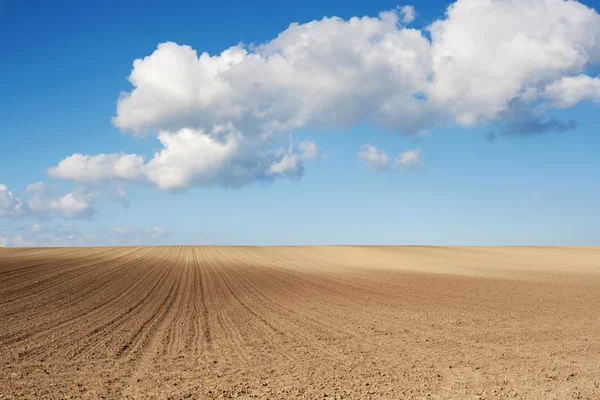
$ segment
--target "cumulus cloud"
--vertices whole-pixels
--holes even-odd
[[[23,192],[27,194],[46,196],[47,195],[54,195],[57,190],[57,185],[46,184],[42,182],[36,182],[38,183],[28,184]]]
[[[420,30],[406,28],[401,22],[414,18],[414,10],[409,6],[381,13],[377,18],[328,18],[303,24],[292,24],[276,38],[258,46],[233,46],[219,55],[199,54],[190,47],[169,42],[161,44],[149,57],[136,60],[129,79],[134,88],[119,99],[114,125],[123,130],[143,134],[154,131],[197,127],[209,133],[216,124],[231,124],[246,134],[267,135],[304,126],[348,126],[368,116],[396,131],[411,133],[429,126],[431,115],[449,116],[459,123],[468,126],[497,119],[512,100],[528,96],[530,101],[540,98],[545,87],[566,77],[578,75],[592,64],[600,62],[600,15],[579,2],[559,0],[459,0],[448,8],[445,18],[437,20],[426,29],[431,36],[430,42]]]
[[[432,103],[451,114],[458,123],[467,126],[498,119],[515,99],[521,99],[529,104],[541,99],[545,87],[567,76],[579,75],[592,64],[600,62],[600,17],[595,11],[576,1],[550,0],[545,1],[531,0],[486,1],[480,0],[459,0],[448,8],[446,18],[435,22],[428,28],[432,38],[432,79],[425,91]]]
[[[53,199],[49,200],[48,209],[56,211],[66,218],[85,218],[90,217],[95,214],[96,210],[89,204],[90,198],[82,192],[79,191],[70,193],[57,199]],[[43,207],[41,211],[44,211]]]
[[[148,182],[160,189],[169,190],[179,190],[194,186],[220,185],[225,186],[238,186],[258,180],[270,180],[278,176],[292,175],[297,176],[302,173],[304,160],[310,160],[318,157],[318,148],[313,141],[302,141],[296,150],[291,141],[287,149],[269,150],[264,142],[249,139],[239,132],[229,131],[227,136],[219,138],[201,131],[186,128],[174,133],[162,132],[157,136],[163,147],[146,163],[144,157],[132,154],[106,154],[94,156],[76,154],[60,162],[57,167],[50,168],[47,173],[53,177],[74,181],[78,183],[102,185],[111,183],[111,187],[119,182]],[[94,171],[91,175],[84,171]],[[72,171],[75,167],[79,172]]]
[[[112,180],[123,180],[133,181],[141,178],[140,171],[140,166],[144,164],[144,157],[134,154],[105,154],[93,155],[73,154],[60,161],[56,167],[52,167],[48,169],[47,174],[51,177],[76,181],[81,183],[96,184]]]
[[[514,100],[509,106],[507,110],[502,113],[502,118],[493,124],[497,128],[487,133],[487,140],[492,141],[500,137],[513,136],[522,136],[537,135],[553,133],[564,133],[576,129],[578,125],[576,120],[571,119],[563,122],[555,117],[545,117],[543,111],[539,109],[530,109],[522,100]]]
[[[47,218],[55,216],[60,216],[69,219],[78,219],[89,218],[95,214],[96,210],[92,203],[95,201],[95,194],[80,187],[75,188],[72,192],[62,196],[57,194],[55,186],[39,182],[27,186],[24,192],[29,198],[23,199],[15,197],[11,191],[9,191],[6,185],[0,183],[0,217]]]
[[[22,215],[27,212],[27,206],[19,199],[15,197],[11,191],[9,191],[7,186],[3,184],[0,184],[0,217],[12,217]]]
[[[410,5],[404,5],[406,6],[399,7],[400,12],[402,16],[402,23],[407,24],[413,22],[416,16],[416,12],[414,7]]]
[[[545,88],[545,94],[553,103],[557,108],[569,108],[584,100],[590,100],[600,104],[600,77],[592,77],[585,75],[579,75],[574,77],[564,77],[559,80],[552,83]]]
[[[355,123],[368,114],[382,121],[400,112],[400,117],[394,117],[399,130],[412,130],[411,123],[420,115],[400,108],[389,110],[391,104],[401,104],[411,108],[418,108],[419,101],[413,97],[426,83],[430,64],[429,43],[418,30],[398,29],[400,14],[396,10],[382,13],[378,18],[356,18],[346,21],[334,17],[303,24],[293,24],[276,38],[261,45],[248,48],[237,44],[218,55],[200,54],[190,47],[170,42],[160,44],[150,56],[135,61],[129,80],[135,88],[129,93],[124,93],[118,101],[117,114],[113,121],[118,128],[141,135],[162,130],[175,131],[184,128],[195,128],[211,133],[216,126],[231,126],[249,136],[267,136],[305,126],[345,126]]]
[[[172,190],[183,189],[193,185],[200,186],[219,184],[226,186],[238,186],[254,180],[265,179],[269,163],[269,157],[260,153],[255,147],[255,143],[247,140],[240,133],[232,132],[220,140],[201,131],[189,129],[183,129],[175,133],[162,132],[159,136],[163,149],[155,153],[153,158],[144,167],[147,179],[160,189]]]
[[[282,148],[278,153],[280,159],[272,163],[269,168],[268,173],[273,175],[286,173],[298,176],[302,173],[302,167],[301,165],[303,160],[311,160],[318,157],[318,149],[315,143],[311,141],[304,141],[299,144],[299,151],[295,152],[290,138],[290,143],[287,151]]]
[[[421,154],[421,149],[413,149],[400,153],[394,161],[394,165],[398,167],[405,168],[414,168],[422,165]]]
[[[374,146],[369,144],[364,144],[358,154],[358,158],[365,161],[368,168],[374,171],[378,171],[384,169],[388,167],[390,163],[390,159],[388,155],[384,152],[380,151]]]
[[[71,155],[49,170],[48,175],[90,185],[109,182],[149,182],[160,189],[175,190],[210,185],[236,186],[279,176],[300,177],[304,161],[311,159],[310,152],[278,150],[284,136],[299,128],[345,128],[367,119],[397,134],[421,134],[441,123],[450,122],[465,127],[490,124],[501,127],[493,135],[517,135],[567,131],[575,128],[575,121],[560,122],[549,115],[552,109],[570,107],[582,100],[599,100],[599,79],[585,74],[600,61],[600,17],[596,11],[576,1],[552,0],[458,0],[449,6],[444,16],[421,30],[408,27],[417,14],[411,5],[380,13],[377,17],[325,18],[302,24],[294,23],[272,40],[256,45],[237,44],[214,55],[172,42],[160,43],[152,54],[134,61],[129,80],[133,87],[119,97],[113,123],[118,129],[141,137],[155,134],[162,146],[149,160],[138,154]],[[362,158],[375,170],[397,163],[385,155],[365,147]]]

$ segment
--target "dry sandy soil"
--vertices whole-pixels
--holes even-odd
[[[346,246],[338,247],[140,247],[69,249],[0,249],[0,399],[24,398],[153,399],[271,398],[485,399],[600,399],[600,248],[540,248],[374,247]]]

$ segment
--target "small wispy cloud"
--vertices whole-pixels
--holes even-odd
[[[423,164],[421,157],[421,149],[413,149],[400,153],[394,162],[395,166],[403,168],[414,168],[418,167]]]
[[[422,165],[423,163],[421,159],[421,150],[417,148],[401,152],[397,157],[392,160],[385,151],[379,150],[376,146],[369,144],[364,144],[358,154],[358,158],[364,161],[368,168],[374,171],[379,171],[391,168],[396,168],[407,169],[416,168]]]
[[[358,159],[365,161],[368,168],[374,171],[378,171],[384,169],[388,167],[390,163],[390,157],[384,152],[378,150],[375,146],[368,144],[364,144],[358,154]]]

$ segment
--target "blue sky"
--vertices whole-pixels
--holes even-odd
[[[3,38],[0,75],[0,245],[17,246],[131,244],[433,244],[494,245],[598,245],[600,236],[600,138],[597,132],[600,121],[600,19],[598,2],[472,0],[419,2],[413,6],[384,1],[305,2],[294,5],[274,1],[205,3],[189,1],[55,2],[0,0],[0,34]]]

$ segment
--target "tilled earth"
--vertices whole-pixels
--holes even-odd
[[[600,399],[600,248],[500,248],[331,246],[326,247],[175,247],[0,249],[0,399],[26,398],[191,399],[235,398],[372,399]]]

